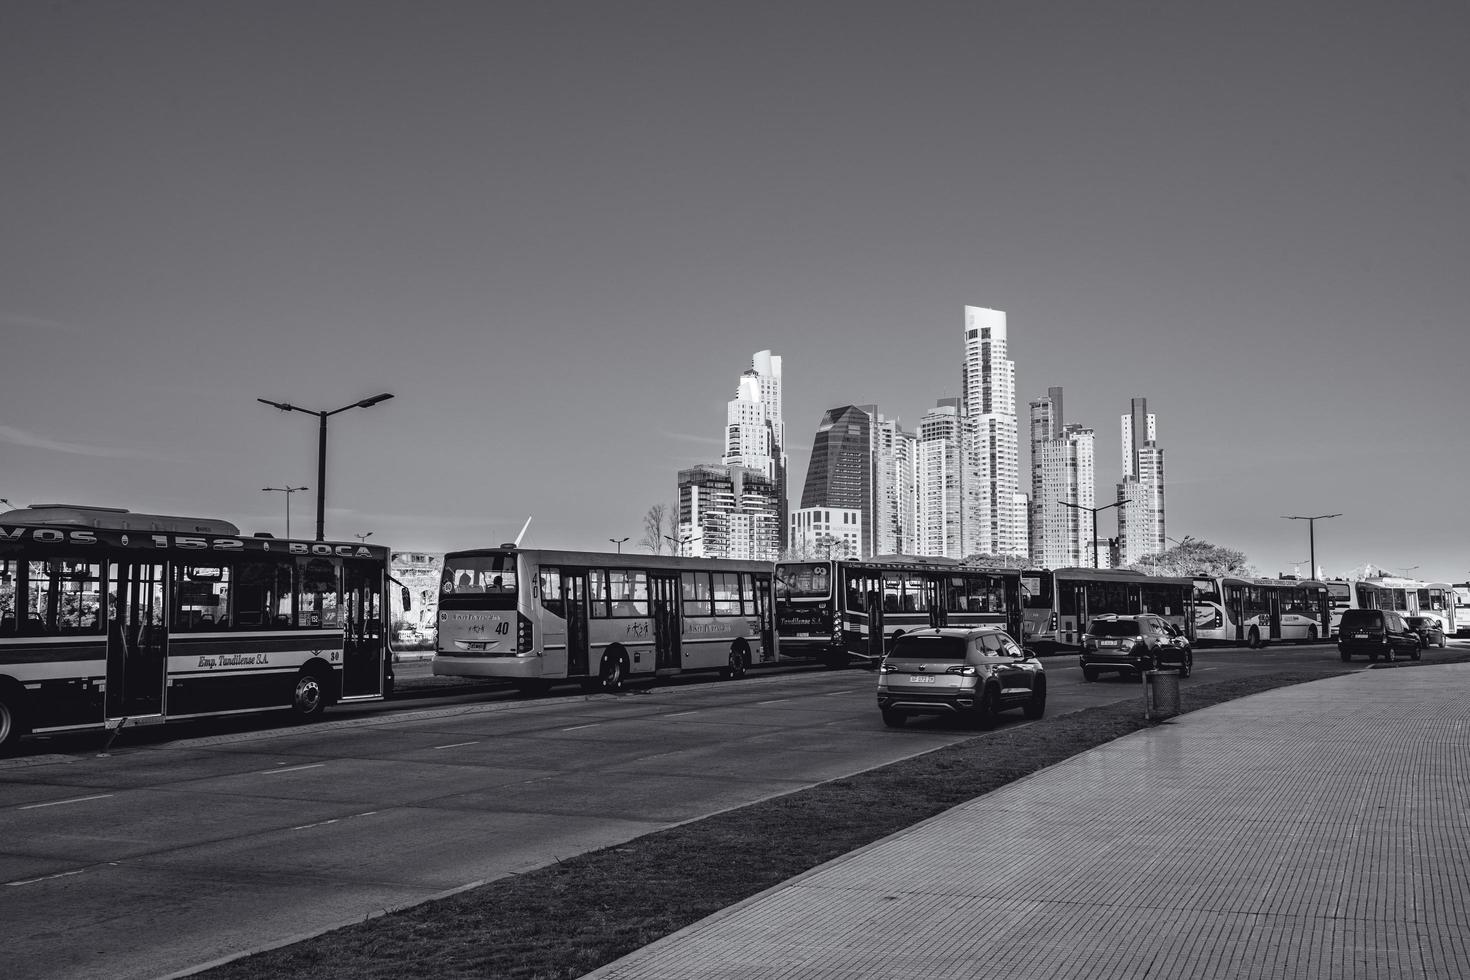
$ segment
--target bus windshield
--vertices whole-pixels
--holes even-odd
[[[809,563],[783,563],[776,566],[775,579],[775,593],[778,598],[826,598],[831,596],[831,581],[830,566],[825,562],[811,562]]]
[[[493,554],[452,556],[446,558],[441,579],[441,594],[446,595],[486,594],[499,595],[514,595],[517,589],[516,568],[516,557],[514,553],[495,553]]]
[[[1205,578],[1195,578],[1194,583],[1194,600],[1197,605],[1207,602],[1220,603],[1220,595],[1216,580]]]
[[[1020,586],[1025,608],[1050,610],[1053,603],[1053,579],[1050,571],[1026,571],[1021,574]]]

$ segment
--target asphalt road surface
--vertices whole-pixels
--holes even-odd
[[[916,755],[974,735],[963,727],[927,719],[898,730],[885,729],[875,707],[873,673],[855,670],[756,671],[742,681],[682,680],[615,695],[564,694],[532,699],[502,691],[453,689],[365,709],[337,709],[318,724],[277,728],[269,721],[231,722],[203,735],[198,727],[122,737],[102,756],[99,737],[33,743],[22,757],[0,761],[0,911],[8,941],[5,974],[9,979],[162,977],[275,945],[734,807]],[[1048,659],[1049,717],[1103,703],[1143,697],[1137,681],[1084,682],[1073,658]],[[1335,648],[1319,646],[1196,653],[1195,678],[1226,677],[1283,657],[1336,658]],[[400,671],[406,688],[425,676],[427,665],[405,665]],[[1010,712],[1003,725],[1041,724]]]

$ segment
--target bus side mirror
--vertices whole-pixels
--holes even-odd
[[[401,602],[403,611],[407,612],[411,610],[411,594],[408,587],[401,588]]]

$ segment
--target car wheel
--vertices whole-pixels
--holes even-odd
[[[1099,672],[1097,669],[1089,667],[1083,667],[1083,676],[1087,682],[1096,682],[1099,677]]]
[[[1042,681],[1034,687],[1030,698],[1023,709],[1024,716],[1029,719],[1036,720],[1044,717],[1047,693],[1045,685]]]
[[[1340,649],[1340,658],[1342,662],[1350,662],[1351,658],[1351,654],[1345,649]]]
[[[1416,662],[1421,660],[1423,645],[1419,643],[1416,643],[1414,648],[1410,655],[1411,660]]]
[[[1179,669],[1179,676],[1181,679],[1190,677],[1192,670],[1192,652],[1186,651],[1181,661]]]
[[[975,710],[974,720],[976,725],[983,730],[990,730],[996,726],[1001,708],[998,690],[992,686],[985,689]]]
[[[1446,646],[1446,638],[1442,633],[1439,639],[1438,646],[1440,649],[1444,649]]]
[[[902,713],[886,709],[881,709],[882,720],[887,727],[894,728],[900,728],[904,727],[906,720],[906,716]]]

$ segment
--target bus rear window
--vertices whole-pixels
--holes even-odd
[[[448,595],[482,594],[503,595],[515,595],[517,587],[516,557],[513,553],[446,558],[441,581],[441,594]]]

